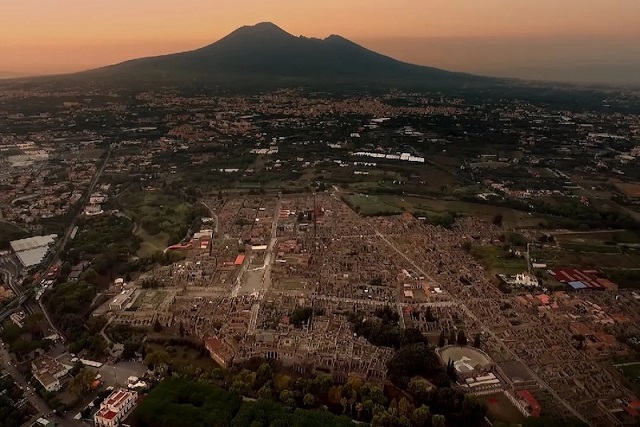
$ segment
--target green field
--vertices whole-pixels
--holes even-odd
[[[601,245],[582,243],[578,243],[573,242],[569,243],[561,243],[560,246],[565,249],[577,252],[599,253],[604,254],[617,254],[621,253],[621,249],[614,245]]]
[[[640,233],[631,230],[613,231],[603,230],[605,231],[596,231],[584,233],[566,233],[554,234],[555,239],[559,242],[585,243],[594,244],[616,243],[619,244],[640,244]]]
[[[543,217],[532,215],[526,212],[501,207],[455,200],[448,200],[420,197],[388,195],[369,195],[358,194],[347,197],[348,202],[362,215],[371,215],[398,214],[406,211],[418,215],[436,216],[451,213],[462,215],[472,215],[490,221],[498,214],[502,214],[504,223],[511,226],[524,227],[535,227],[546,221]]]
[[[501,246],[473,246],[470,253],[484,266],[486,270],[492,273],[514,274],[523,272],[527,270],[527,261],[523,258],[510,258],[507,252]]]
[[[585,252],[579,252],[560,248],[556,249],[547,248],[543,250],[537,249],[531,250],[531,258],[537,262],[545,263],[550,266],[561,267],[582,267],[607,268],[615,269],[616,268],[636,268],[640,267],[640,256],[635,253],[629,253],[625,254],[619,253]]]
[[[148,255],[158,250],[163,250],[169,245],[177,242],[184,238],[191,224],[196,216],[196,209],[192,204],[179,197],[157,191],[136,191],[122,194],[119,200],[123,207],[132,217],[137,225],[135,234],[142,238],[144,242],[138,252],[138,256]]]
[[[385,203],[379,196],[371,195],[356,194],[347,197],[348,203],[359,213],[366,216],[398,214],[402,213],[404,211],[397,207]]]
[[[635,383],[640,383],[640,362],[634,362],[638,364],[635,364],[623,366],[618,366],[617,368],[626,378]]]
[[[142,227],[137,227],[134,234],[140,237],[143,241],[140,246],[140,248],[137,252],[137,256],[142,258],[147,257],[152,255],[158,251],[163,251],[168,245],[170,237],[168,233],[162,232],[157,234],[153,236],[149,235]]]

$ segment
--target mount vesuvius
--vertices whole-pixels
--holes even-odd
[[[67,83],[119,84],[200,84],[222,86],[279,86],[302,85],[322,86],[343,85],[396,87],[401,88],[435,88],[479,86],[498,82],[494,79],[405,63],[369,50],[340,36],[332,35],[324,39],[297,37],[288,33],[272,23],[261,23],[256,25],[241,27],[213,44],[191,51],[132,60],[92,70],[56,77],[56,81],[62,77]]]

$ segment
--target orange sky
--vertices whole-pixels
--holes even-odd
[[[213,42],[240,26],[265,21],[273,22],[292,34],[322,37],[335,33],[360,42],[372,48],[385,45],[377,42],[383,39],[458,38],[513,38],[576,35],[618,37],[640,43],[640,0],[322,0],[0,0],[0,72],[40,73],[79,70],[143,56],[186,50]],[[417,44],[415,54],[404,52],[402,59],[417,62],[424,62],[425,54]],[[384,52],[392,54],[402,48],[399,42]]]

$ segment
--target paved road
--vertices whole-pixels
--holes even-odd
[[[32,405],[38,412],[38,417],[42,416],[46,416],[53,421],[64,427],[71,427],[79,425],[75,421],[57,416],[56,415],[48,416],[51,412],[51,410],[43,399],[36,393],[28,390],[32,389],[22,375],[17,369],[4,343],[0,343],[0,356],[1,362],[4,368],[12,377],[14,381],[24,392],[25,396]]]
[[[211,216],[215,220],[214,237],[216,236],[218,232],[218,228],[219,224],[218,217],[214,210],[207,204],[203,201],[201,203],[208,209]]]
[[[468,316],[480,325],[483,331],[494,338],[511,357],[513,360],[517,360],[525,366],[531,376],[542,386],[548,390],[550,394],[568,410],[572,415],[588,424],[585,418],[563,398],[557,393],[540,377],[520,358],[483,322],[478,319],[475,315],[466,305],[459,301],[457,301],[459,307],[463,309]],[[371,223],[366,222],[384,242],[401,256],[426,278],[431,282],[436,284],[439,283],[435,280],[411,259],[404,254],[398,247],[383,234],[376,229]],[[446,289],[446,287],[439,285],[442,289]]]
[[[102,379],[107,386],[127,386],[127,381],[129,377],[134,376],[140,378],[146,373],[147,369],[146,365],[137,362],[127,361],[117,362],[117,365],[104,365],[97,371],[102,375]]]
[[[59,255],[64,249],[72,233],[77,221],[81,216],[83,212],[83,209],[94,190],[110,158],[113,148],[116,144],[119,137],[118,135],[110,146],[103,162],[94,176],[80,204],[81,207],[69,224],[64,234],[63,238],[58,241],[52,249],[53,256],[45,271],[46,272],[59,261]],[[64,338],[64,336],[55,326],[42,302],[38,299],[38,304],[51,328],[55,333]]]

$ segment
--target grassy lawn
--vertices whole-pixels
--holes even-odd
[[[357,194],[348,196],[347,199],[356,211],[361,214],[366,216],[390,214],[399,214],[404,211],[398,207],[390,205],[381,200],[383,198],[373,195],[367,195]]]
[[[389,195],[375,195],[355,194],[346,197],[350,204],[362,215],[370,215],[399,214],[406,211],[415,214],[431,216],[443,215],[454,212],[461,215],[472,215],[490,222],[498,214],[502,215],[505,224],[518,227],[536,227],[541,223],[547,222],[543,216],[533,215],[527,212],[495,206],[454,200],[437,199],[433,198]]]
[[[603,244],[607,242],[614,242],[620,244],[640,244],[640,233],[631,230],[615,231],[602,230],[604,231],[595,231],[587,233],[568,233],[554,234],[555,239],[559,242],[564,242],[598,244]]]
[[[537,262],[545,263],[550,266],[561,267],[569,267],[584,268],[588,267],[599,268],[635,268],[640,267],[640,259],[634,254],[606,253],[586,252],[579,252],[563,249],[543,249],[545,250],[534,249],[531,254],[532,258]]]
[[[143,257],[150,256],[154,253],[158,251],[163,251],[168,245],[170,237],[168,233],[162,232],[152,236],[148,233],[141,227],[137,227],[135,234],[143,240],[137,253],[137,256],[142,258]]]
[[[569,243],[562,243],[560,244],[562,248],[578,252],[598,253],[607,254],[617,254],[621,253],[620,249],[614,245],[601,245],[582,243],[576,243],[573,242]]]
[[[618,366],[617,368],[626,378],[635,383],[640,383],[640,362],[637,362],[638,364],[623,366]]]
[[[137,225],[136,234],[142,238],[147,244],[142,246],[139,255],[150,252],[152,247],[163,250],[171,243],[181,240],[184,236],[195,216],[193,205],[174,195],[165,194],[160,191],[131,191],[121,195],[120,200],[125,210],[132,215]]]
[[[489,271],[492,273],[497,273],[512,274],[521,273],[527,270],[527,264],[525,259],[521,258],[508,258],[506,253],[502,247],[496,246],[474,246],[471,250],[471,254]]]

